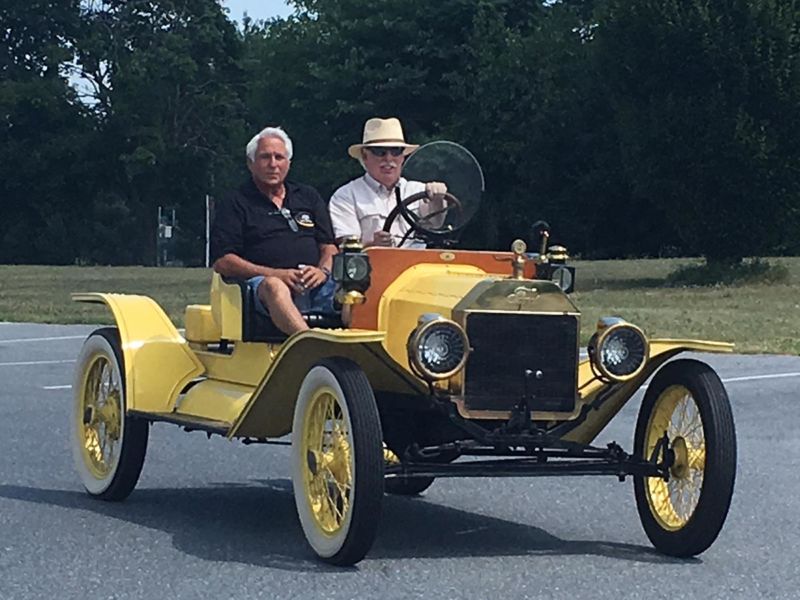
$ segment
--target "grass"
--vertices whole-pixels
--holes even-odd
[[[0,321],[59,323],[113,323],[107,309],[99,305],[72,302],[69,295],[74,292],[110,292],[147,295],[156,300],[175,323],[182,324],[184,308],[188,304],[199,303],[207,305],[211,275],[210,269],[131,267],[96,267],[8,266],[0,265]]]
[[[800,258],[770,259],[770,264],[779,265],[777,282],[768,277],[756,278],[755,282],[721,285],[676,287],[670,275],[676,272],[692,272],[700,261],[689,259],[670,259],[615,261],[575,261],[577,287],[572,299],[582,311],[582,341],[587,342],[600,316],[618,315],[643,327],[650,336],[704,339],[736,342],[738,352],[800,354]],[[192,269],[132,267],[86,267],[0,266],[0,321],[63,323],[111,323],[110,316],[103,307],[70,302],[69,293],[97,291],[145,294],[157,301],[175,323],[182,324],[185,304],[208,302],[210,269]]]
[[[669,276],[677,270],[690,270],[701,262],[689,259],[674,259],[576,262],[577,291],[571,296],[583,313],[583,337],[593,329],[598,316],[618,315],[643,327],[649,336],[703,339],[735,342],[737,352],[800,354],[800,258],[781,258],[768,261],[778,267],[779,282],[770,282],[770,277],[760,278],[757,282],[722,285],[674,287]]]

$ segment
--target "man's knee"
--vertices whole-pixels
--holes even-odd
[[[277,277],[269,276],[264,278],[258,288],[259,297],[265,300],[268,298],[276,298],[285,295],[290,295],[290,291],[287,285],[280,279]]]

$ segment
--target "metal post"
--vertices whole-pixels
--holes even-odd
[[[208,267],[210,266],[210,196],[206,193],[205,200],[205,266]]]
[[[163,234],[162,211],[162,207],[158,205],[157,222],[157,231],[156,254],[156,267],[162,266],[162,262],[161,251],[163,244]]]

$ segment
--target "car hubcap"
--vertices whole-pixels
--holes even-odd
[[[118,374],[106,356],[97,356],[88,369],[80,399],[81,404],[79,412],[80,418],[78,425],[82,442],[82,451],[86,465],[93,476],[99,479],[105,478],[114,467],[118,459],[121,434],[121,410],[122,388]]]
[[[314,520],[318,528],[327,535],[334,535],[342,528],[351,505],[353,484],[353,461],[348,423],[338,399],[332,389],[325,388],[317,391],[310,403],[304,419],[303,440],[303,454],[306,458],[303,476],[306,495]]]
[[[702,488],[705,466],[705,440],[702,421],[697,404],[687,388],[677,385],[666,389],[657,400],[648,424],[645,456],[651,456],[660,438],[666,433],[675,457],[670,470],[670,478],[668,482],[656,477],[651,477],[646,480],[647,497],[652,513],[663,528],[675,531],[686,525],[696,510]]]

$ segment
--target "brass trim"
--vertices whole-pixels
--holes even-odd
[[[569,311],[569,312],[538,311],[518,310],[488,309],[477,309],[467,309],[459,311],[459,316],[463,316],[465,320],[467,315],[476,313],[481,314],[502,314],[517,315],[522,314],[527,315],[550,316],[569,316],[580,317],[582,313]]]
[[[361,292],[354,290],[352,290],[342,293],[343,290],[338,290],[335,295],[335,300],[344,306],[362,304],[366,301],[366,296]]]

